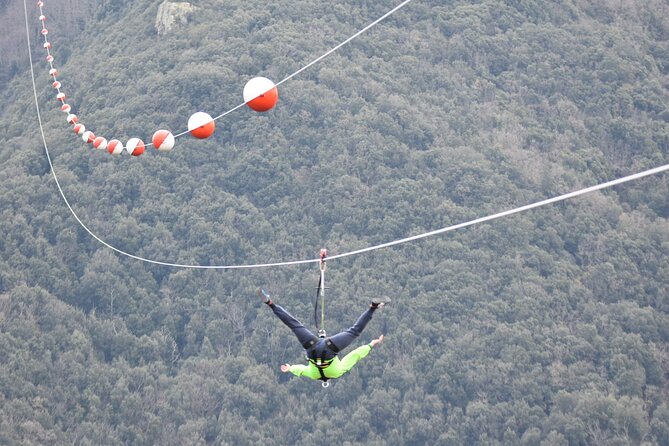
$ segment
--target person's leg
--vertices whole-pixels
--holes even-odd
[[[372,318],[373,313],[376,309],[376,306],[370,306],[358,319],[352,327],[329,338],[336,348],[337,352],[342,350],[352,343],[352,341],[360,335],[368,323]]]
[[[282,307],[273,302],[268,292],[261,288],[258,288],[257,293],[260,298],[261,298],[262,302],[269,306],[277,317],[287,326],[291,329],[298,339],[301,344],[305,349],[312,346],[318,338],[310,331],[298,320],[295,318]]]
[[[277,304],[272,303],[268,304],[276,316],[287,326],[291,329],[296,336],[303,347],[306,348],[314,341],[318,339],[314,334],[303,325],[300,321],[295,318],[282,307]]]

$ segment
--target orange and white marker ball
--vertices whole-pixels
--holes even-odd
[[[78,119],[78,117],[74,114],[69,114],[66,119],[68,123],[73,125],[77,123]]]
[[[215,129],[215,123],[212,117],[208,114],[204,112],[196,112],[189,118],[188,123],[188,131],[195,137],[199,139],[204,139],[210,137],[214,133]]]
[[[93,142],[93,146],[94,148],[99,150],[103,150],[107,149],[108,142],[107,141],[104,137],[96,137]]]
[[[124,151],[124,147],[120,140],[114,139],[113,139],[108,142],[107,147],[108,152],[113,155],[119,155]]]
[[[86,129],[84,125],[82,124],[75,124],[73,130],[78,136],[82,136],[86,131]]]
[[[160,151],[169,151],[174,147],[175,143],[175,139],[173,135],[170,131],[166,130],[157,130],[152,137],[152,143],[155,148]]]
[[[272,81],[264,77],[255,77],[247,82],[243,91],[243,95],[246,105],[256,111],[261,112],[267,111],[274,107],[278,100],[278,89]]]
[[[141,139],[137,138],[132,138],[126,142],[126,150],[130,155],[134,156],[138,156],[144,153],[145,148],[145,144]]]
[[[96,138],[93,132],[91,131],[85,131],[82,136],[81,135],[83,141],[87,143],[92,143],[95,139]]]
[[[71,111],[71,106],[69,104],[65,104],[65,103],[60,107],[61,111],[62,111],[69,114]]]
[[[61,92],[56,95],[57,100],[64,102],[66,98],[65,94]]]
[[[53,68],[52,67],[49,71],[49,75],[54,76],[56,76],[58,73],[57,69]]]

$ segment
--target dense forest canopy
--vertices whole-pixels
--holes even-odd
[[[263,285],[298,318],[312,325],[316,265],[243,271],[200,271],[151,265],[118,255],[99,243],[77,224],[58,194],[44,152],[35,117],[23,29],[2,37],[15,46],[2,52],[1,78],[9,79],[0,110],[0,169],[4,186],[0,194],[0,444],[303,444],[327,441],[345,444],[433,444],[586,445],[669,444],[669,176],[664,174],[441,236],[329,263],[326,327],[330,333],[349,326],[375,295],[389,295],[394,302],[375,316],[356,346],[384,333],[386,341],[326,391],[316,382],[280,374],[279,364],[303,362],[303,352],[293,336],[253,295]],[[335,254],[458,223],[669,163],[669,7],[664,0],[629,1],[415,0],[376,27],[280,87],[278,106],[263,115],[244,108],[218,121],[215,136],[203,142],[184,136],[171,153],[116,157],[89,148],[70,130],[58,108],[43,59],[36,60],[38,96],[54,169],[73,208],[91,230],[112,245],[136,255],[178,263],[235,264],[314,258],[322,246]],[[316,2],[303,1],[195,0],[188,22],[159,35],[156,27],[157,1],[69,2],[73,11],[92,11],[83,19],[45,1],[61,81],[75,111],[88,128],[108,138],[148,140],[155,129],[185,130],[188,115],[200,110],[215,115],[241,103],[244,83],[254,75],[281,80],[395,6],[396,0]],[[29,5],[33,51],[42,55],[34,5]],[[0,2],[3,26],[22,5],[14,0]]]

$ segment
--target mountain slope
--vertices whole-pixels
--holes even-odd
[[[665,444],[669,439],[668,376],[669,181],[665,174],[442,236],[328,264],[327,328],[331,333],[350,325],[373,295],[392,295],[394,303],[375,317],[359,342],[385,332],[386,343],[325,392],[317,384],[279,374],[278,365],[303,361],[296,339],[254,297],[255,286],[267,286],[292,313],[310,324],[316,266],[243,271],[192,271],[149,265],[114,254],[79,228],[59,197],[39,140],[29,81],[24,71],[11,82],[8,96],[3,97],[0,210],[2,217],[0,284],[1,443],[164,444],[300,444],[325,438],[360,444]],[[485,2],[414,2],[328,58],[281,85],[278,107],[263,115],[243,108],[218,121],[215,136],[203,142],[180,137],[173,152],[130,158],[92,151],[73,135],[57,105],[42,60],[36,63],[39,99],[55,170],[75,211],[92,231],[119,249],[157,260],[203,264],[252,263],[311,258],[325,245],[335,254],[473,219],[669,162],[668,72],[669,12],[664,2]],[[139,1],[98,4],[77,40],[57,40],[56,23],[68,20],[53,10],[54,51],[66,94],[85,126],[108,138],[150,137],[157,128],[184,131],[189,114],[201,110],[216,115],[241,103],[243,84],[256,74],[280,81],[394,6],[390,1],[336,3],[247,1],[193,2],[198,12],[176,31],[159,36],[154,26],[158,4]]]

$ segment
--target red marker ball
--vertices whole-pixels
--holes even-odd
[[[103,150],[107,149],[107,144],[108,146],[107,140],[103,137],[96,137],[93,142],[93,146],[94,148],[99,150]]]
[[[173,135],[170,131],[166,130],[159,130],[154,133],[152,139],[152,143],[155,148],[160,151],[169,151],[174,147],[175,143],[175,139]]]
[[[82,136],[85,133],[86,129],[84,125],[82,124],[76,124],[73,129],[73,130],[78,136]]]
[[[138,138],[131,138],[126,144],[126,150],[130,155],[134,156],[138,156],[145,152],[145,146],[142,140]]]
[[[85,131],[82,136],[83,141],[87,143],[91,143],[94,141],[95,137],[94,133],[91,131]]]
[[[107,147],[108,152],[113,155],[119,155],[123,152],[124,148],[122,143],[119,140],[113,139],[108,142]]]
[[[188,121],[188,129],[191,134],[195,137],[199,139],[204,139],[210,137],[214,133],[215,129],[215,123],[213,119],[209,114],[202,112],[197,112],[190,117]]]
[[[272,81],[263,77],[256,77],[248,81],[243,90],[243,95],[246,105],[256,111],[261,112],[267,111],[274,107],[278,100],[278,89]]]

